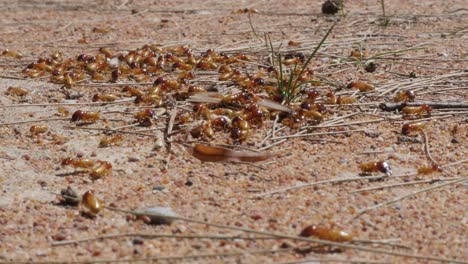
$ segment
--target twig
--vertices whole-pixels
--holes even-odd
[[[273,140],[284,139],[293,138],[304,137],[313,136],[324,135],[343,134],[355,132],[361,132],[368,131],[368,129],[356,129],[358,130],[339,131],[326,132],[316,133],[312,133],[291,135],[283,136],[272,138]]]
[[[57,121],[70,120],[70,118],[50,118],[46,119],[30,120],[14,122],[4,123],[0,123],[0,127],[3,126],[15,125],[20,124],[33,123],[46,122],[53,121]]]
[[[422,193],[430,191],[450,185],[464,182],[468,180],[464,175],[461,179],[456,180],[434,186],[417,191],[406,195],[401,196],[395,199],[369,207],[359,211],[355,217],[356,218],[357,218],[366,213],[370,211],[381,207],[385,207],[405,199],[419,194]]]
[[[464,102],[450,103],[451,102],[446,103],[436,102],[407,102],[405,103],[383,103],[379,105],[380,109],[381,109],[385,111],[391,111],[400,110],[404,108],[406,106],[420,106],[424,104],[428,105],[429,106],[434,109],[438,109],[455,108],[457,109],[462,108],[467,108],[468,110],[468,103]]]
[[[289,239],[297,241],[313,242],[314,243],[341,248],[358,250],[381,254],[391,255],[395,256],[415,258],[415,259],[439,261],[443,262],[464,263],[462,260],[450,259],[432,256],[426,256],[414,254],[372,248],[324,240],[307,237],[301,237],[279,233],[275,233],[233,226],[222,225],[194,219],[181,217],[155,214],[141,213],[129,210],[125,210],[113,207],[103,206],[103,208],[114,211],[136,215],[144,215],[160,217],[192,223],[205,225],[218,228],[231,230],[274,237],[284,239]]]
[[[267,239],[275,239],[269,236],[267,237],[250,237],[234,236],[212,235],[207,234],[205,235],[185,235],[163,234],[158,234],[136,233],[126,233],[122,234],[115,234],[98,236],[90,238],[86,238],[82,239],[54,242],[50,245],[55,246],[61,246],[80,243],[93,241],[97,240],[112,239],[116,238],[133,237],[138,237],[150,239],[159,238],[173,238],[194,239],[198,239],[231,240],[240,239],[244,240]]]
[[[323,184],[334,183],[340,183],[352,181],[369,180],[373,180],[387,178],[394,178],[398,177],[413,176],[418,174],[416,173],[412,173],[414,174],[406,174],[391,176],[392,177],[384,176],[379,176],[357,177],[346,178],[327,180],[309,183],[299,184],[301,185],[291,186],[287,187],[278,189],[257,195],[256,197],[261,197],[274,194],[290,191],[302,188],[310,187]]]
[[[142,133],[131,131],[127,131],[117,130],[102,128],[94,128],[82,127],[66,126],[62,127],[68,129],[72,129],[91,130],[95,130],[109,132],[115,133],[130,134],[142,136],[155,138],[157,136],[155,135],[154,135]]]
[[[115,100],[117,101],[109,102],[93,102],[73,103],[58,103],[38,104],[20,104],[6,105],[0,106],[0,110],[2,108],[6,108],[27,107],[44,107],[65,106],[69,106],[90,105],[95,105],[102,106],[130,102],[134,101],[134,98],[128,98],[130,99]]]
[[[381,186],[365,188],[353,190],[348,193],[356,193],[360,192],[376,190],[390,188],[399,187],[403,186],[419,184],[426,183],[433,183],[441,181],[447,181],[456,180],[460,178],[446,178],[444,179],[437,179],[427,180],[423,180],[408,182],[393,184]]]

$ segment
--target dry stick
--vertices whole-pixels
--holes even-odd
[[[419,184],[426,183],[433,183],[441,181],[448,181],[460,179],[461,178],[454,177],[456,178],[435,179],[429,180],[422,180],[409,182],[401,183],[394,184],[381,186],[365,188],[353,190],[348,193],[356,193],[360,192],[377,190],[382,189],[398,187],[403,186]]]
[[[390,84],[383,86],[378,89],[378,91],[384,90],[384,88],[389,87],[391,87],[382,92],[379,96],[383,96],[388,93],[392,92],[394,90],[399,88],[400,87],[405,86],[405,90],[412,87],[419,86],[426,83],[432,83],[438,80],[439,80],[450,77],[454,77],[468,74],[465,72],[457,72],[455,73],[451,73],[421,80],[417,82],[410,81],[398,83],[396,84]]]
[[[90,130],[95,130],[109,132],[126,134],[130,134],[149,137],[155,138],[157,136],[148,134],[140,133],[132,131],[127,131],[117,130],[102,128],[94,128],[82,127],[64,126],[63,128],[69,129],[73,129]]]
[[[48,118],[50,119],[46,119],[30,120],[22,121],[6,123],[0,123],[0,127],[2,126],[15,125],[20,124],[33,123],[46,122],[53,121],[57,121],[70,120],[70,118]]]
[[[123,103],[130,102],[134,101],[134,98],[131,98],[127,99],[117,100],[113,102],[93,102],[73,103],[59,103],[39,104],[17,104],[0,106],[0,110],[2,108],[6,108],[27,107],[44,107],[65,106],[71,106],[90,105],[94,105],[103,106]]]
[[[326,128],[343,126],[347,126],[363,124],[372,123],[376,123],[381,122],[387,120],[384,118],[380,118],[382,119],[363,121],[359,121],[347,123],[335,124],[325,125],[311,126],[307,126],[303,128]]]
[[[414,176],[418,175],[417,171],[416,173],[408,173],[399,175],[387,176],[375,176],[361,177],[357,177],[337,179],[327,180],[309,183],[307,183],[299,185],[287,187],[279,189],[257,195],[256,197],[261,197],[278,193],[284,192],[301,188],[309,187],[322,184],[347,182],[351,181],[379,179],[390,178],[388,179],[396,178]],[[468,161],[468,159],[464,159],[459,161],[458,161],[441,166],[443,168],[453,166],[458,164],[463,163]]]
[[[239,239],[243,240],[270,239],[277,239],[270,236],[264,237],[251,237],[233,236],[211,235],[208,234],[204,235],[185,235],[163,234],[158,234],[136,233],[125,233],[123,234],[115,234],[98,236],[90,238],[86,238],[82,239],[54,242],[50,245],[55,246],[61,246],[99,240],[119,238],[130,237],[138,237],[150,239],[155,238],[175,238],[192,239],[196,239],[231,240]]]
[[[366,213],[370,211],[381,207],[385,207],[405,199],[416,195],[422,193],[434,190],[435,189],[441,188],[452,184],[462,183],[463,182],[468,181],[468,178],[466,178],[466,173],[462,178],[457,180],[451,181],[447,183],[441,184],[420,190],[406,195],[401,196],[395,199],[369,207],[359,211],[355,217],[356,219],[365,213]]]
[[[297,241],[313,242],[318,244],[330,246],[347,249],[351,249],[370,252],[379,254],[383,254],[404,257],[408,257],[417,259],[439,261],[443,262],[464,263],[463,261],[432,256],[426,256],[414,254],[404,253],[380,249],[376,249],[367,247],[341,243],[307,237],[301,237],[279,233],[273,233],[246,228],[225,225],[206,222],[204,221],[181,217],[163,215],[151,213],[139,213],[134,211],[121,209],[107,206],[102,207],[110,210],[128,214],[153,216],[182,221],[190,223],[200,224],[213,227],[237,231],[268,236],[284,239],[289,239]]]
[[[255,254],[276,253],[287,252],[295,250],[295,248],[288,248],[284,249],[271,249],[242,252],[213,253],[192,255],[161,257],[160,256],[154,257],[123,259],[100,259],[69,261],[17,261],[13,262],[5,261],[0,261],[0,264],[6,263],[27,264],[33,263],[34,264],[45,264],[68,263],[73,263],[77,264],[86,263],[116,263],[125,262],[129,263],[136,262],[143,262],[145,263],[155,261],[169,261],[184,260],[202,258],[225,257],[229,257],[240,256],[248,254]]]
[[[353,181],[366,180],[370,180],[388,178],[402,177],[409,176],[414,176],[418,174],[416,173],[412,173],[414,174],[406,174],[391,176],[392,177],[384,176],[378,176],[358,177],[344,178],[328,180],[319,181],[310,183],[306,183],[298,185],[286,187],[267,192],[254,196],[256,197],[261,197],[274,194],[285,192],[302,188],[316,186],[316,185],[332,183],[339,183]]]
[[[306,263],[304,264],[317,263],[329,263],[334,262],[345,263],[349,263],[370,264],[387,264],[392,262],[378,261],[373,261],[362,259],[326,259],[310,258],[306,258],[308,259],[304,259],[295,261],[282,262],[278,264],[299,264]]]
[[[468,102],[458,102],[460,103],[450,102],[445,103],[437,102],[406,102],[404,103],[382,103],[379,105],[380,109],[384,110],[385,111],[391,111],[400,110],[404,108],[405,106],[409,106],[413,107],[418,106],[425,104],[429,106],[434,109],[442,109],[453,108],[457,109],[462,108],[460,109],[467,108],[468,110]]]
[[[273,140],[281,139],[295,138],[302,137],[314,136],[323,135],[342,134],[356,132],[360,132],[369,131],[366,129],[357,129],[357,130],[339,131],[326,132],[316,133],[298,134],[293,135],[283,136],[272,138]]]

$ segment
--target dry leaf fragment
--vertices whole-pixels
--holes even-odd
[[[215,162],[231,161],[232,162],[256,162],[265,160],[271,157],[272,155],[268,153],[259,153],[244,151],[236,151],[220,147],[214,147],[200,144],[196,144],[191,151],[191,154],[196,158],[202,161]]]

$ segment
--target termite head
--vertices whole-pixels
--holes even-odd
[[[431,107],[426,104],[422,104],[420,108],[422,112],[423,111],[424,111],[428,113],[429,114],[431,113],[432,109]]]
[[[61,163],[61,166],[65,166],[69,165],[74,161],[70,158],[64,158]]]
[[[71,119],[70,122],[76,122],[80,120],[81,120],[82,117],[84,113],[84,111],[80,110],[78,110],[73,113],[75,114],[73,114]]]
[[[392,175],[392,171],[390,166],[387,162],[383,161],[380,161],[376,163],[376,166],[379,171],[384,173],[388,175],[388,176]]]

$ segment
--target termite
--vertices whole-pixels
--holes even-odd
[[[418,174],[430,174],[434,172],[442,172],[442,168],[439,166],[435,164],[431,165],[433,166],[423,166],[419,168],[418,169]]]
[[[97,161],[93,167],[91,168],[90,175],[93,179],[98,179],[111,173],[112,166],[109,162],[105,161]]]
[[[291,39],[288,43],[288,46],[297,47],[301,46],[302,43],[297,41],[292,41]]]
[[[20,97],[28,95],[30,92],[30,91],[24,88],[18,87],[9,87],[6,93],[9,95],[19,96]]]
[[[422,131],[426,126],[426,124],[422,123],[415,123],[411,124],[405,124],[402,126],[401,133],[404,135],[408,135],[412,132],[418,131]]]
[[[105,28],[94,27],[92,30],[93,33],[99,33],[104,34],[109,32],[109,30]]]
[[[356,50],[351,51],[350,56],[351,57],[359,59],[364,58],[368,56],[368,54],[366,50],[354,49]]]
[[[134,118],[140,123],[140,126],[150,126],[152,125],[152,121],[151,120],[156,116],[155,112],[151,109],[145,109],[134,114]]]
[[[84,193],[82,197],[82,203],[85,208],[86,208],[94,215],[98,214],[102,209],[103,205],[103,203],[100,199],[96,197],[92,191],[88,191]]]
[[[144,95],[143,91],[140,90],[136,88],[128,86],[124,86],[126,87],[123,87],[122,92],[129,94],[131,96],[142,96]]]
[[[357,100],[357,99],[353,97],[343,96],[338,96],[337,100],[336,98],[336,103],[340,105],[348,104],[352,104],[356,102]]]
[[[353,236],[345,231],[333,229],[322,226],[310,225],[303,229],[301,233],[300,232],[300,236],[305,237],[311,237],[311,236],[315,237],[319,239],[332,241],[337,242],[346,242],[351,241],[353,240]]]
[[[392,171],[390,166],[387,162],[383,161],[378,161],[376,162],[361,163],[359,166],[359,167],[363,173],[380,172],[387,174],[388,176],[392,175]]]
[[[19,52],[15,50],[11,50],[5,49],[2,53],[3,56],[11,57],[14,58],[19,59],[23,57],[23,55]]]
[[[66,158],[61,161],[61,166],[71,166],[75,168],[90,168],[94,166],[96,162],[94,160],[77,158],[75,159],[70,158]]]
[[[101,101],[104,102],[113,102],[117,100],[119,98],[115,95],[111,94],[95,94],[92,99],[93,102]]]
[[[69,115],[69,111],[64,107],[63,106],[59,106],[57,109],[57,112],[62,116],[67,116]]]
[[[415,98],[415,94],[413,91],[407,90],[405,91],[401,91],[397,93],[393,99],[394,102],[413,102]]]
[[[119,134],[112,136],[106,136],[101,139],[99,143],[99,147],[107,147],[113,145],[119,145],[122,141],[123,140],[121,135]]]
[[[76,111],[75,111],[71,118],[70,122],[76,122],[83,121],[81,122],[93,123],[100,119],[100,114],[97,112],[95,112],[78,110]]]
[[[375,89],[373,85],[360,81],[355,81],[357,82],[352,82],[347,85],[347,88],[353,88],[357,89],[361,92],[366,92],[371,91]]]
[[[34,125],[30,127],[30,132],[33,134],[38,134],[47,132],[48,128],[46,125]]]
[[[432,108],[426,104],[422,104],[422,105],[418,107],[414,107],[408,106],[403,107],[402,112],[403,116],[406,117],[413,115],[424,116],[430,116],[431,114]]]

